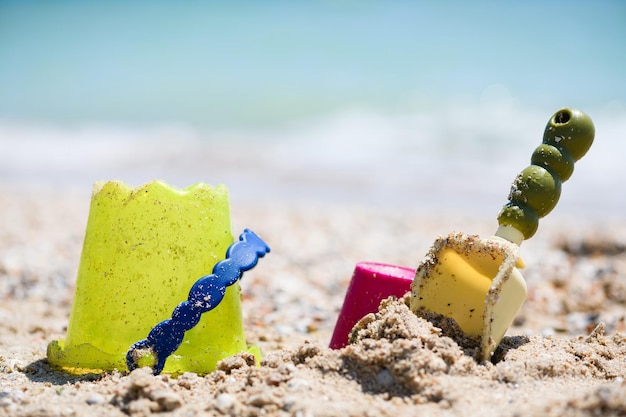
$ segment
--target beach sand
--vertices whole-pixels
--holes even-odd
[[[273,248],[242,280],[244,321],[248,343],[258,344],[265,355],[260,367],[255,366],[250,356],[243,354],[224,360],[211,375],[153,376],[148,369],[76,376],[53,370],[46,361],[47,343],[65,336],[90,200],[89,190],[19,189],[7,186],[1,189],[0,216],[0,415],[31,416],[139,416],[152,414],[179,416],[450,416],[626,416],[626,220],[573,217],[557,210],[541,221],[538,235],[521,246],[527,268],[523,271],[529,290],[528,299],[490,363],[476,363],[459,344],[430,323],[410,313],[405,299],[384,301],[379,312],[363,319],[354,335],[355,343],[337,351],[327,348],[355,264],[363,260],[416,267],[437,235],[458,231],[488,236],[497,226],[491,212],[483,215],[428,211],[326,203],[308,204],[263,201],[256,204],[232,204],[233,235],[249,226]]]

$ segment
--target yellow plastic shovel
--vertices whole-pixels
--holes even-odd
[[[453,233],[437,239],[417,269],[412,286],[411,308],[413,312],[426,311],[452,318],[467,335],[480,341],[482,361],[489,359],[500,342],[526,298],[526,284],[518,268],[525,267],[518,251],[521,243],[535,234],[539,220],[550,212],[557,204],[561,190],[561,183],[569,179],[573,172],[575,162],[584,156],[594,141],[595,130],[592,120],[584,113],[576,109],[564,108],[555,113],[549,121],[544,132],[543,143],[537,147],[532,155],[531,164],[518,175],[512,185],[507,204],[503,207],[498,217],[499,227],[494,236],[486,238],[460,233]]]

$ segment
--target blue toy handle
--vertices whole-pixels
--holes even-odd
[[[199,321],[202,314],[216,308],[224,297],[227,287],[236,283],[242,276],[244,272],[253,268],[261,257],[270,252],[270,247],[251,230],[245,229],[238,241],[231,244],[226,253],[226,258],[215,265],[211,275],[204,276],[196,281],[189,292],[188,300],[180,303],[172,313],[172,317],[157,324],[149,333],[147,338],[133,344],[127,353],[126,358],[127,367],[131,371],[138,367],[138,351],[149,349],[156,359],[156,363],[153,369],[155,375],[160,374],[165,366],[166,359],[179,347],[183,340],[185,332],[194,327]]]

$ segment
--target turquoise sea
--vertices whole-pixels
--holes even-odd
[[[444,208],[459,203],[496,212],[504,201],[512,178],[526,166],[551,114],[567,105],[589,112],[597,126],[596,142],[563,189],[562,210],[624,213],[626,199],[621,191],[626,175],[626,2],[619,1],[275,1],[44,1],[5,1],[0,2],[0,182],[15,184],[71,185],[88,189],[95,180],[118,178],[135,185],[157,177],[182,187],[198,181],[227,184],[234,201],[257,201],[264,198],[304,201],[311,200]]]

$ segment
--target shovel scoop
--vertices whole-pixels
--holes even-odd
[[[526,299],[526,284],[519,270],[525,266],[520,256],[520,244],[534,235],[538,227],[539,219],[547,215],[556,205],[560,196],[562,183],[570,178],[574,169],[574,163],[585,155],[593,142],[595,130],[592,120],[584,113],[576,109],[564,108],[552,115],[545,129],[542,143],[533,152],[530,165],[515,177],[508,198],[509,202],[503,207],[498,216],[499,226],[494,236],[483,238],[462,233],[453,233],[435,240],[428,253],[417,268],[415,277],[411,285],[411,310],[417,314],[425,311],[453,319],[465,334],[477,340],[480,345],[480,360],[489,360]]]

